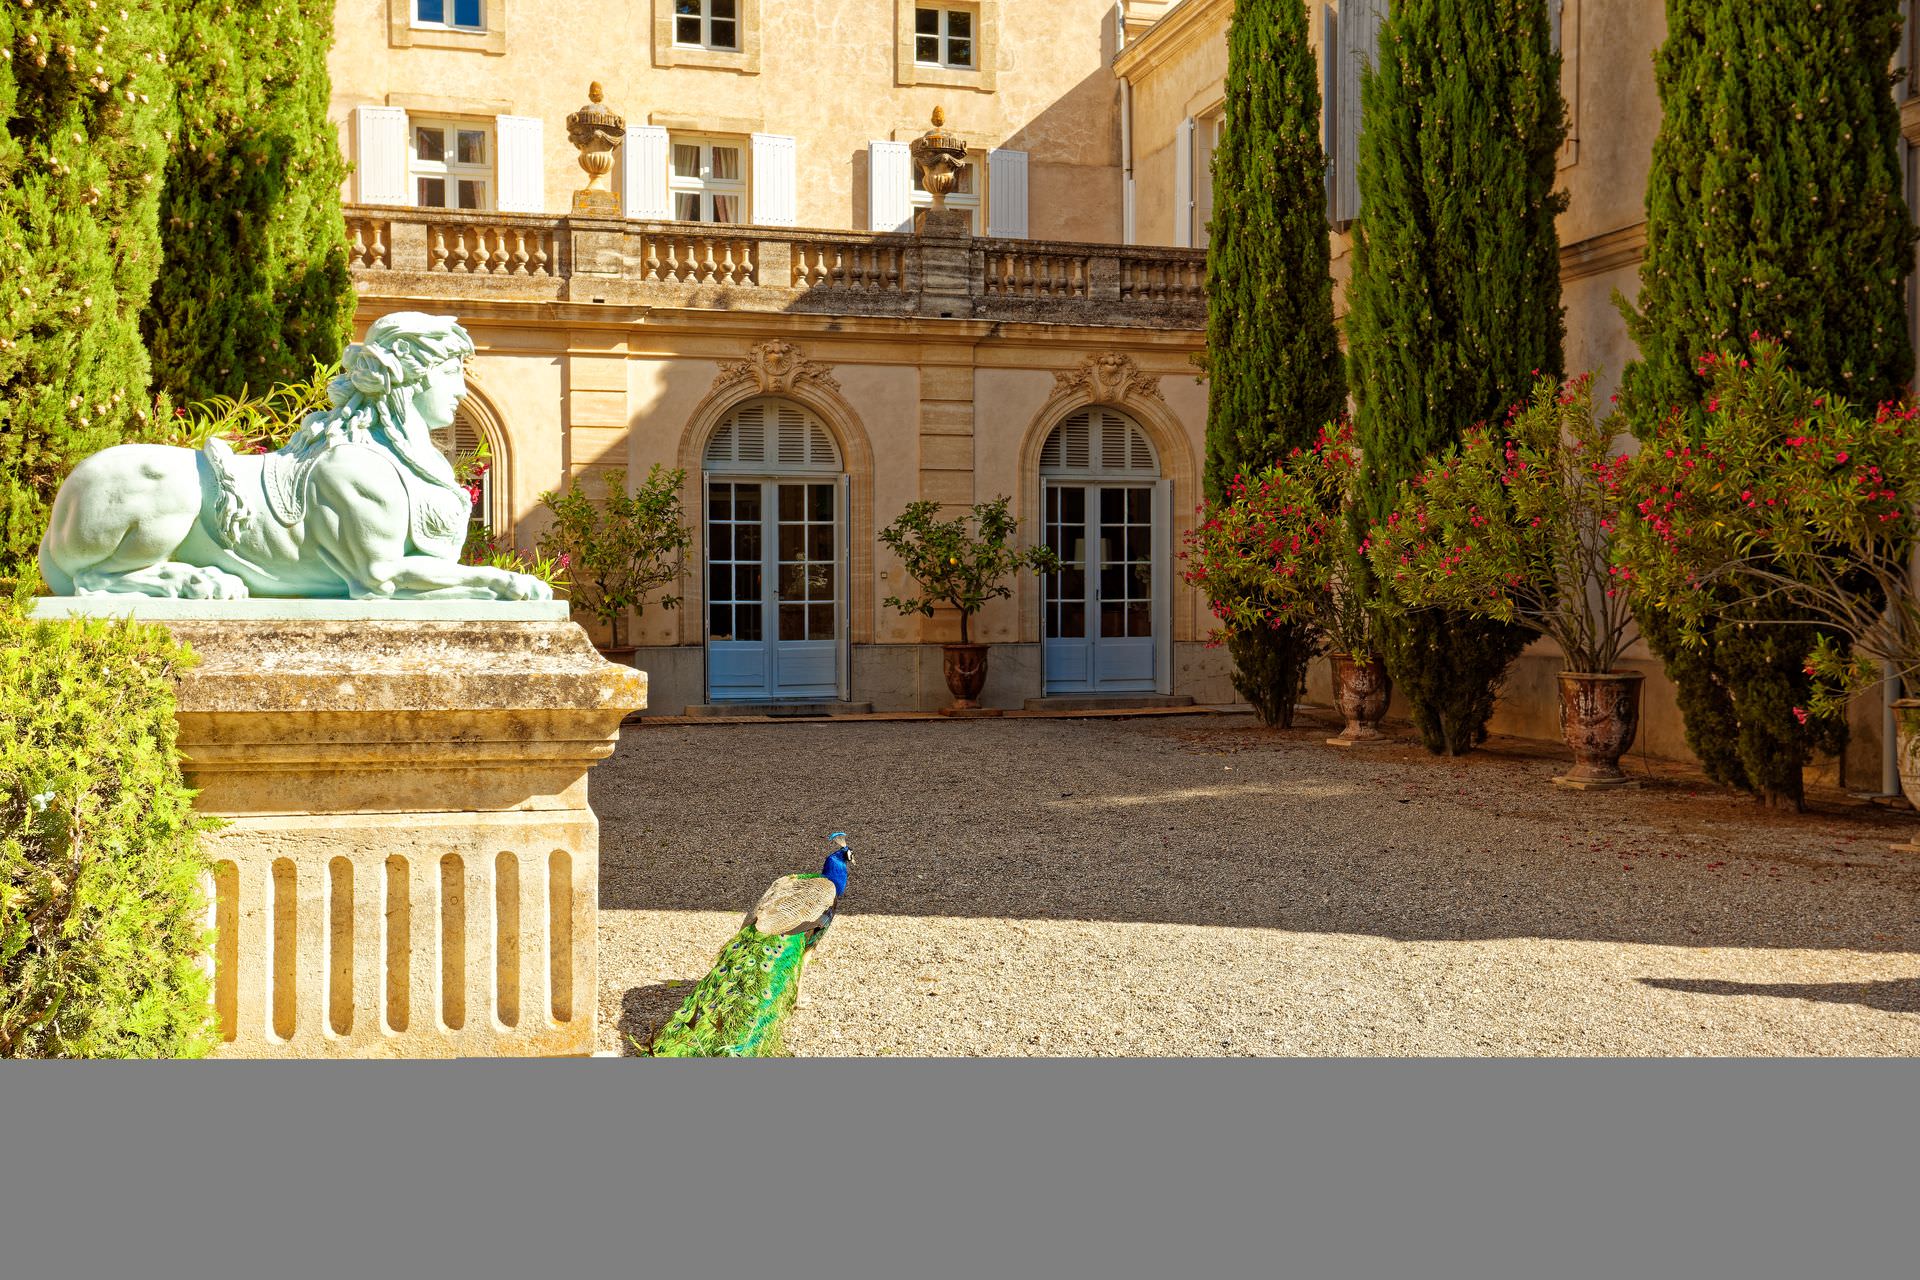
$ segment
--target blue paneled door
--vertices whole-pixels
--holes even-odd
[[[711,701],[840,698],[844,667],[844,589],[841,481],[837,476],[802,481],[709,478],[706,489],[708,694]]]
[[[1163,687],[1167,497],[1163,483],[1048,483],[1044,487],[1044,527],[1046,542],[1062,560],[1062,570],[1043,577],[1043,655],[1045,691],[1050,694],[1152,692]]]

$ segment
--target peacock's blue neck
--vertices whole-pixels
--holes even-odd
[[[840,850],[835,850],[824,862],[821,874],[835,885],[836,896],[842,896],[847,892],[848,880],[848,865],[844,855]]]

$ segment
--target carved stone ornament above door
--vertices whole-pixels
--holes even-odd
[[[1160,375],[1144,373],[1130,356],[1115,351],[1085,358],[1075,370],[1055,372],[1057,394],[1084,394],[1090,401],[1119,404],[1131,397],[1161,400]]]
[[[785,394],[803,385],[837,392],[841,388],[827,366],[809,359],[793,344],[777,339],[760,342],[751,348],[745,360],[721,360],[713,388],[718,389],[738,383],[757,388],[760,394]]]

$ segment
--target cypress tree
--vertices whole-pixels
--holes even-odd
[[[1363,518],[1384,520],[1408,480],[1474,423],[1498,419],[1525,395],[1537,375],[1562,373],[1564,331],[1555,218],[1566,200],[1553,189],[1566,118],[1545,0],[1397,0],[1380,30],[1378,63],[1363,75],[1358,171],[1361,210],[1355,223],[1347,331],[1364,465],[1360,496]],[[1381,618],[1382,653],[1428,750],[1461,755],[1484,739],[1499,682],[1533,632],[1440,609]]]
[[[334,128],[327,118],[330,81],[326,65],[335,8],[330,0],[226,0],[221,5],[186,5],[179,22],[174,61],[183,85],[179,141],[168,164],[162,218],[167,253],[142,326],[154,363],[156,383],[177,400],[194,401],[304,380],[316,361],[331,364],[348,336],[355,300],[348,268],[340,192],[346,169]]]
[[[1646,195],[1648,245],[1637,308],[1616,296],[1641,355],[1624,371],[1622,396],[1634,431],[1644,438],[1673,406],[1696,404],[1705,392],[1695,364],[1701,353],[1743,349],[1754,331],[1783,340],[1790,363],[1812,381],[1859,405],[1896,398],[1913,375],[1903,291],[1912,265],[1913,230],[1901,185],[1898,112],[1890,90],[1889,67],[1898,45],[1900,0],[1667,0],[1667,36],[1654,61],[1663,113]],[[1702,647],[1688,648],[1658,611],[1642,610],[1641,626],[1678,687],[1689,743],[1711,776],[1780,807],[1798,808],[1803,798],[1801,771],[1814,749],[1840,750],[1846,727],[1838,720],[1799,725],[1791,710],[1808,700],[1805,627],[1754,624],[1755,610],[1734,601]]]
[[[12,576],[33,557],[53,490],[75,460],[136,430],[148,413],[148,359],[137,327],[160,261],[158,210],[175,96],[167,58],[173,20],[169,5],[95,6],[83,0],[21,0],[0,10],[0,101],[8,126],[0,135],[0,576]]]
[[[1325,159],[1319,136],[1320,94],[1303,0],[1240,0],[1230,24],[1225,126],[1213,160],[1214,209],[1207,260],[1209,397],[1205,481],[1208,498],[1219,501],[1235,477],[1267,466],[1294,448],[1311,447],[1320,428],[1341,414],[1347,393],[1334,318],[1324,187]],[[1236,665],[1235,686],[1266,723],[1289,725],[1315,647],[1310,632],[1293,626],[1238,635],[1228,644]]]

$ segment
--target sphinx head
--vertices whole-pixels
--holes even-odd
[[[462,362],[474,352],[474,343],[454,317],[401,311],[383,317],[372,325],[363,341],[349,345],[343,356],[342,373],[329,385],[329,396],[336,408],[374,407],[379,416],[397,424],[410,405],[430,430],[450,425],[465,388]]]

